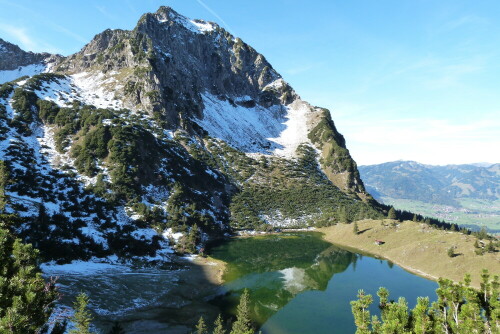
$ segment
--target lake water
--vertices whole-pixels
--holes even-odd
[[[374,296],[375,301],[371,309],[372,314],[378,314],[376,291],[382,286],[389,289],[392,299],[398,299],[400,295],[406,298],[410,307],[414,307],[418,296],[430,296],[431,300],[435,299],[435,291],[437,283],[409,273],[388,261],[355,253],[332,245],[322,240],[319,233],[291,233],[234,239],[211,249],[211,256],[228,262],[224,288],[227,292],[211,301],[227,314],[234,314],[238,299],[244,288],[249,289],[252,302],[253,318],[261,327],[262,332],[268,334],[293,333],[355,333],[355,327],[351,310],[350,301],[355,300],[358,290],[362,289]]]
[[[195,273],[202,268],[190,266],[186,270],[182,265],[174,269],[135,269],[124,266],[112,266],[106,265],[87,268],[81,266],[53,269],[45,274],[59,277],[60,291],[64,294],[59,307],[70,306],[80,291],[86,292],[90,297],[95,327],[104,333],[108,332],[114,321],[119,321],[125,329],[127,334],[180,333],[191,333],[200,315],[211,325],[220,312],[227,319],[234,314],[240,295],[245,288],[249,289],[252,302],[253,319],[264,334],[299,333],[355,333],[350,301],[356,300],[357,290],[362,289],[374,296],[375,302],[371,310],[372,314],[378,314],[376,290],[381,286],[388,288],[393,299],[404,295],[412,308],[418,296],[429,296],[434,299],[437,286],[435,282],[413,275],[387,261],[361,255],[332,245],[321,239],[321,234],[316,232],[302,233],[287,233],[232,239],[208,248],[210,255],[228,263],[224,278],[226,282],[222,287],[208,284],[204,276]]]

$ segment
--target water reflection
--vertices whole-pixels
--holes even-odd
[[[223,288],[225,293],[215,298],[212,303],[220,307],[225,313],[234,314],[240,295],[245,288],[249,289],[252,301],[253,318],[257,323],[262,324],[275,313],[281,309],[299,294],[311,290],[317,290],[324,291],[333,275],[344,271],[352,264],[356,263],[358,255],[331,245],[320,239],[318,233],[302,233],[244,239],[235,241],[221,246],[212,251],[213,256],[228,262],[228,269],[225,277],[227,282]]]

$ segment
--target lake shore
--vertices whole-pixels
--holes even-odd
[[[480,255],[475,254],[474,244],[477,237],[466,235],[456,232],[437,230],[432,228],[425,224],[416,222],[406,221],[393,226],[391,220],[364,220],[358,222],[359,234],[353,233],[353,224],[342,224],[316,229],[324,234],[323,238],[333,244],[374,255],[388,260],[417,275],[431,279],[436,280],[440,277],[447,278],[457,282],[462,281],[466,273],[470,273],[472,277],[472,287],[480,288],[480,276],[482,269],[488,269],[491,275],[500,275],[500,261],[499,252]],[[455,256],[451,257],[447,254],[450,247],[454,247]],[[375,240],[383,241],[379,246]]]
[[[216,285],[221,285],[224,283],[223,276],[226,266],[226,262],[213,258],[209,256],[205,257],[200,256],[196,256],[191,259],[191,265],[197,266],[199,270],[192,270],[190,274],[199,276],[198,279],[204,279],[211,284]]]

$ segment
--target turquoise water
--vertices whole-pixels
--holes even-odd
[[[226,292],[211,301],[226,314],[234,314],[239,297],[244,288],[249,289],[252,302],[253,319],[264,334],[295,333],[354,333],[355,329],[350,302],[355,299],[359,288],[373,295],[375,300],[371,310],[372,314],[378,314],[376,290],[381,286],[388,288],[393,300],[401,296],[406,298],[410,307],[414,307],[418,296],[428,296],[434,300],[437,283],[409,273],[387,261],[351,252],[322,241],[320,233],[287,233],[230,240],[211,249],[211,256],[228,262],[224,288]]]

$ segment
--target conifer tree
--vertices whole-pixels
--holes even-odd
[[[108,333],[109,334],[125,334],[125,332],[123,328],[120,324],[119,322],[115,321],[112,327]]]
[[[91,334],[90,327],[92,320],[92,316],[87,308],[89,301],[89,297],[83,292],[78,295],[74,304],[74,308],[75,312],[71,320],[74,324],[76,328],[68,332],[71,334]]]
[[[9,174],[5,161],[1,160],[0,161],[0,213],[3,213],[5,207],[7,203],[7,199],[5,193],[5,188],[8,182],[9,178]]]
[[[359,228],[357,222],[354,222],[353,225],[353,233],[357,235],[358,233],[359,235]]]
[[[450,257],[454,257],[455,255],[454,248],[453,246],[451,247],[447,250],[447,255]]]
[[[251,321],[250,316],[250,301],[248,289],[245,289],[242,294],[240,298],[240,302],[237,308],[237,313],[236,320],[233,324],[230,334],[253,334],[254,332]]]
[[[214,327],[213,334],[226,334],[226,331],[224,327],[221,315],[219,314],[214,324]]]
[[[397,219],[396,213],[394,208],[392,207],[391,207],[388,212],[388,219],[394,220]]]
[[[208,329],[203,318],[204,317],[200,317],[200,318],[196,327],[196,334],[208,334]]]
[[[486,251],[492,253],[496,251],[494,250],[496,250],[494,245],[491,239],[489,242],[489,243],[486,248]]]
[[[41,276],[41,272],[37,264],[38,251],[29,244],[23,244],[20,239],[15,238],[5,226],[11,217],[4,215],[0,215],[0,333],[17,334],[34,333],[41,329],[47,321],[51,313],[58,294],[53,280],[46,283]]]
[[[354,316],[354,320],[357,327],[356,334],[367,334],[371,333],[370,326],[370,313],[368,309],[369,305],[374,301],[371,295],[367,295],[363,290],[359,290],[357,296],[359,300],[351,301],[352,312]]]
[[[412,327],[413,327],[415,334],[423,334],[430,333],[432,328],[432,321],[428,313],[429,311],[429,297],[417,297],[417,304],[412,311],[412,318],[413,323]]]
[[[348,223],[349,221],[346,209],[345,207],[341,207],[338,212],[338,218],[339,222],[344,223]]]
[[[500,310],[499,291],[500,285],[498,275],[492,279],[488,271],[484,270],[481,275],[482,281],[480,290],[476,290],[470,287],[470,275],[466,275],[463,283],[456,283],[446,279],[438,279],[439,287],[436,291],[438,298],[429,308],[429,299],[419,297],[415,308],[409,312],[407,304],[403,297],[396,302],[388,302],[388,291],[380,289],[378,293],[380,298],[381,320],[376,317],[371,318],[367,307],[372,303],[372,298],[361,290],[358,294],[358,300],[351,302],[354,317],[357,328],[357,334],[378,333],[414,333],[418,334],[431,333],[466,334],[471,333],[500,333]]]

